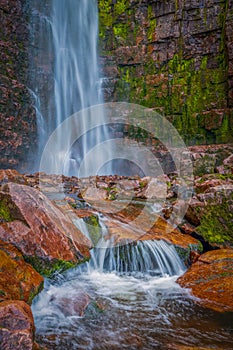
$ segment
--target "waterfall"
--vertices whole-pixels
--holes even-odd
[[[50,172],[68,175],[79,175],[78,170],[82,166],[81,176],[96,175],[95,160],[101,165],[101,160],[94,157],[85,162],[85,155],[97,145],[108,139],[108,131],[105,125],[105,117],[104,108],[100,108],[98,114],[93,117],[98,120],[98,126],[92,130],[88,129],[88,114],[92,113],[91,108],[88,113],[84,110],[93,105],[103,103],[99,73],[97,48],[98,30],[98,9],[96,0],[52,0],[42,6],[38,1],[34,0],[30,3],[32,16],[31,35],[32,46],[31,79],[31,89],[35,98],[35,107],[37,114],[38,140],[38,153],[35,166],[38,168],[43,148],[53,131],[57,128],[56,143],[53,154],[48,156],[48,167]],[[71,124],[61,124],[77,111],[80,111],[77,120]],[[73,130],[84,130],[84,134],[73,141]],[[97,154],[98,158],[102,157],[104,162],[103,154]],[[68,153],[63,151],[69,149]]]
[[[184,266],[177,253],[174,247],[168,244],[164,241],[150,241],[139,241],[121,246],[106,248],[96,247],[93,253],[95,257],[95,268],[102,272],[115,272],[121,274],[128,274],[138,276],[150,275],[160,277],[179,275],[184,270]]]
[[[86,270],[86,267],[89,272],[98,271],[101,273],[112,272],[119,274],[133,275],[137,277],[147,275],[161,277],[179,275],[185,270],[184,264],[179,257],[178,254],[173,246],[162,240],[158,241],[154,240],[143,241],[125,242],[125,244],[114,244],[114,236],[108,239],[109,233],[103,218],[99,215],[99,236],[100,234],[99,240],[91,252],[91,261],[84,267],[81,266],[81,270]],[[79,228],[86,237],[92,241],[92,238],[88,229],[90,226],[85,224],[83,219],[79,218],[74,221],[75,225]]]

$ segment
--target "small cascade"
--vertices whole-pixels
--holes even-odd
[[[139,241],[115,247],[104,248],[98,247],[94,249],[92,255],[94,255],[98,270],[102,272],[115,272],[119,274],[133,275],[136,277],[140,277],[146,275],[161,277],[177,275],[181,274],[184,269],[184,265],[180,259],[174,247],[168,244],[164,241]]]
[[[123,246],[122,244],[114,245],[114,237],[107,239],[104,237],[109,237],[107,228],[104,222],[104,218],[99,215],[98,220],[100,225],[99,230],[100,237],[98,242],[95,247],[91,252],[91,261],[87,264],[89,272],[95,270],[99,271],[100,273],[113,272],[122,275],[132,275],[136,277],[141,277],[145,275],[160,277],[179,275],[185,270],[184,264],[179,257],[174,247],[163,240],[158,241],[154,240],[127,242]],[[82,218],[75,220],[76,226],[80,229],[85,236],[92,241],[92,238],[89,232],[88,227]]]

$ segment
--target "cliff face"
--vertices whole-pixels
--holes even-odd
[[[163,114],[173,123],[189,144],[219,143],[232,141],[233,133],[233,2],[228,0],[103,0],[98,0],[100,23],[100,59],[103,70],[103,87],[106,101],[127,101],[151,107]],[[36,118],[30,95],[26,87],[28,71],[32,71],[32,65],[37,66],[41,73],[41,91],[50,89],[52,79],[49,58],[40,59],[40,49],[38,42],[30,43],[35,52],[28,60],[29,34],[29,20],[27,16],[26,0],[0,0],[0,44],[1,48],[0,83],[0,150],[1,154],[0,167],[23,168],[29,152],[33,150],[36,139]],[[44,4],[36,6],[49,6],[50,0]]]
[[[232,81],[233,67],[233,6],[232,1],[212,0],[167,0],[99,0],[100,32],[100,52],[104,78],[103,87],[106,101],[125,101],[139,104],[154,108],[167,117],[184,137],[185,141],[190,144],[218,143],[231,141],[233,133],[233,85]]]
[[[25,0],[0,0],[0,55],[1,59],[0,72],[0,132],[1,136],[0,141],[0,150],[1,156],[0,163],[0,167],[5,167],[22,168],[28,154],[32,149],[32,139],[35,143],[35,114],[31,104],[29,93],[26,87],[27,65],[27,58],[26,49],[28,37],[28,30],[23,8]]]

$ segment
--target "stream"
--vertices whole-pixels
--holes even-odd
[[[133,264],[134,268],[117,270],[109,257],[115,256],[115,262],[119,261],[121,255],[107,248],[100,254],[97,248],[93,250],[91,261],[63,274],[58,275],[52,280],[46,280],[44,289],[34,301],[32,307],[36,328],[36,341],[50,350],[63,350],[93,349],[97,350],[112,349],[162,349],[191,349],[195,346],[205,349],[218,349],[233,350],[233,344],[233,317],[231,313],[220,313],[204,308],[190,295],[189,291],[181,288],[176,282],[177,277],[185,271],[185,267],[176,254],[175,249],[162,241],[156,243],[152,241],[147,245],[136,247],[137,251],[144,250],[145,263]],[[89,305],[80,316],[76,310],[81,296],[87,297],[87,293],[90,299]],[[132,259],[131,263],[140,257],[136,254],[131,254],[128,260]],[[146,266],[149,271],[144,271]],[[162,264],[158,263],[158,259]],[[112,268],[108,268],[111,264]]]

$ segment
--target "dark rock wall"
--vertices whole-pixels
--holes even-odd
[[[154,108],[167,117],[175,126],[189,144],[219,143],[232,141],[233,135],[233,85],[232,81],[233,67],[233,1],[215,0],[125,0],[99,0],[100,34],[100,45],[101,64],[103,68],[103,87],[106,101],[125,101],[135,103]]]
[[[0,167],[5,168],[13,167],[23,169],[24,165],[29,153],[33,148],[33,144],[36,142],[35,137],[35,114],[29,93],[26,87],[28,60],[26,50],[28,39],[28,30],[26,14],[24,7],[24,0],[0,0],[0,55],[1,59],[0,68],[0,158]]]
[[[126,101],[136,103],[154,108],[167,117],[183,135],[186,142],[190,144],[220,143],[232,141],[233,135],[233,78],[233,0],[227,0],[110,0],[99,0],[100,32],[100,62],[102,67],[103,87],[106,101]],[[0,166],[22,169],[27,166],[28,154],[32,155],[36,140],[36,119],[32,100],[27,88],[28,82],[28,72],[32,70],[32,65],[40,64],[46,61],[42,68],[41,90],[45,84],[51,84],[50,72],[47,68],[49,59],[41,60],[37,42],[29,44],[35,48],[34,55],[28,59],[29,35],[30,27],[26,0],[0,0],[0,53],[1,57],[0,72]],[[46,0],[44,5],[49,6],[50,2]]]

